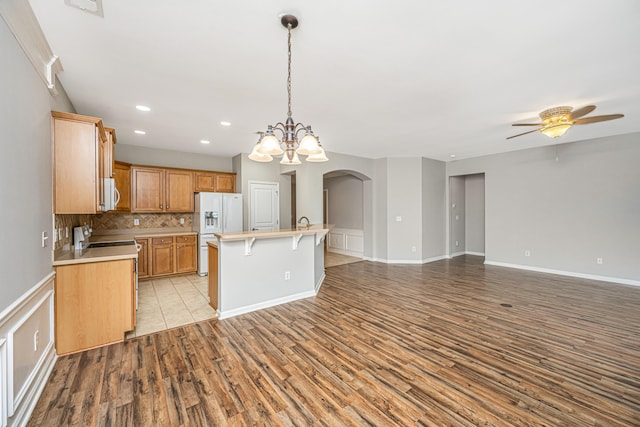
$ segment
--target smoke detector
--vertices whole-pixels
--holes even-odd
[[[102,0],[65,0],[65,4],[68,6],[73,7],[98,16],[103,17],[103,13]]]

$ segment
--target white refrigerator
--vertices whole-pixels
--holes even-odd
[[[193,226],[193,230],[198,232],[198,243],[199,247],[198,262],[198,274],[204,277],[208,272],[207,242],[211,241],[216,241],[214,234],[241,232],[243,229],[243,211],[242,194],[238,193],[224,193],[203,192],[195,194],[195,208]]]

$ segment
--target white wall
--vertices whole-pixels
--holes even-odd
[[[551,146],[452,162],[447,165],[448,176],[485,173],[485,200],[486,222],[485,249],[487,261],[633,281],[640,284],[640,172],[640,133],[636,133],[559,145],[557,161],[555,147]],[[598,257],[604,258],[602,266],[595,263]],[[525,257],[524,250],[531,250],[531,256]]]
[[[328,191],[328,200],[329,222],[336,227],[341,228],[363,230],[363,181],[351,175],[344,175],[324,180],[324,186]]]
[[[216,156],[159,149],[131,145],[127,145],[124,137],[119,135],[116,128],[116,134],[118,141],[115,146],[114,155],[116,160],[134,164],[194,169],[210,170],[224,172],[232,172],[232,158]]]
[[[0,211],[0,223],[4,224],[0,262],[0,340],[5,339],[7,377],[2,377],[0,396],[8,396],[10,409],[14,414],[8,420],[9,426],[25,424],[55,360],[53,345],[53,273],[52,264],[53,232],[52,201],[51,109],[73,113],[73,107],[62,88],[58,85],[59,96],[53,98],[3,20],[0,20],[0,131],[0,188],[3,207]],[[41,234],[44,230],[50,238],[46,248],[41,247]],[[39,345],[34,349],[33,334],[39,332]]]

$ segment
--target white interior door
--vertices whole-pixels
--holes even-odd
[[[259,230],[279,230],[279,183],[275,182],[261,182],[249,181],[250,199],[249,208],[250,230],[254,231]]]

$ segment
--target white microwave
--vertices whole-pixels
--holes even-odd
[[[115,185],[115,178],[105,178],[103,181],[104,198],[104,202],[103,211],[108,211],[115,210],[117,205],[120,200],[120,194]]]

